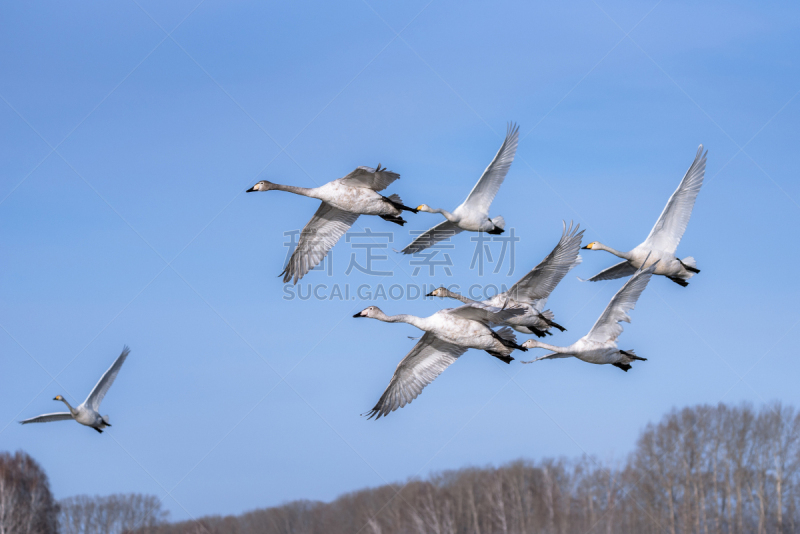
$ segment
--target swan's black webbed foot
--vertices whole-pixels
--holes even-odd
[[[647,359],[636,355],[633,350],[627,351],[623,350],[619,350],[620,353],[627,356],[632,359],[635,360],[643,361],[647,361]]]
[[[492,331],[492,336],[502,344],[506,347],[522,351],[526,353],[528,349],[519,345],[515,342],[504,338],[494,331]]]
[[[100,429],[95,427],[91,427],[94,428],[98,433],[102,433],[103,431]]]
[[[683,287],[686,287],[690,284],[688,282],[680,278],[674,277],[668,277],[669,279]]]
[[[614,363],[612,365],[621,369],[626,372],[630,369],[631,369],[631,365],[630,364]]]
[[[514,359],[513,357],[509,356],[505,356],[496,352],[490,351],[485,351],[492,356],[502,361],[507,364],[510,364]]]
[[[682,261],[680,259],[676,258],[679,263],[688,271],[692,272],[693,273],[700,273],[700,270],[695,267],[690,266],[686,264]]]
[[[387,221],[392,222],[401,226],[402,226],[408,221],[406,221],[400,217],[396,217],[385,215],[380,215],[381,218]]]
[[[488,234],[495,235],[499,235],[503,233],[504,231],[505,230],[499,227],[494,227],[493,229],[487,232]]]
[[[540,330],[534,327],[528,326],[528,330],[529,329],[531,334],[535,335],[540,338],[544,338],[548,335],[553,335],[546,331]]]

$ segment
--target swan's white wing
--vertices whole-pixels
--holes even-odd
[[[573,229],[572,223],[568,229],[564,223],[564,229],[560,241],[547,257],[510,288],[504,295],[519,302],[531,304],[535,301],[548,298],[550,294],[567,273],[581,261],[579,255],[581,239],[584,231],[578,232],[579,225]]]
[[[513,161],[517,148],[519,135],[518,134],[519,126],[510,123],[507,130],[507,135],[497,154],[482,175],[462,205],[470,210],[474,210],[488,215],[490,206],[505,178]]]
[[[554,353],[549,353],[530,360],[520,362],[524,364],[529,364],[538,361],[546,359],[566,358],[574,356],[570,354]]]
[[[524,314],[526,310],[519,308],[503,308],[495,307],[476,302],[463,305],[457,308],[441,310],[449,314],[484,323],[489,323],[500,324],[518,315]]]
[[[427,331],[420,340],[398,365],[388,386],[375,406],[368,413],[369,418],[385,416],[413,401],[421,392],[430,383],[467,350],[468,348],[446,343]]]
[[[95,411],[99,411],[99,406],[108,390],[113,383],[122,365],[129,354],[130,350],[126,345],[116,360],[102,376],[91,392],[84,403],[91,409]]]
[[[404,248],[401,252],[405,254],[412,254],[428,248],[436,243],[449,238],[463,231],[455,224],[445,220],[416,237],[411,243]]]
[[[312,268],[319,264],[341,237],[349,229],[360,215],[335,208],[323,201],[317,211],[303,229],[296,248],[282,273],[284,283],[289,283],[294,277],[294,285]]]
[[[672,195],[659,218],[644,243],[649,248],[674,253],[685,231],[691,216],[695,201],[703,182],[705,172],[707,151],[703,154],[703,145],[699,145],[696,157],[677,189]]]
[[[646,269],[637,271],[614,296],[600,317],[585,338],[586,340],[604,343],[616,340],[623,330],[620,321],[630,322],[629,311],[634,309],[636,302],[647,285],[658,262],[656,261]]]
[[[378,168],[378,169],[364,166],[360,166],[344,177],[336,180],[351,187],[356,187],[369,188],[378,191],[385,189],[401,176],[397,173],[393,172]]]
[[[40,423],[57,421],[68,420],[72,419],[72,415],[68,412],[60,412],[58,413],[53,413],[40,415],[35,417],[20,421],[20,424],[36,423]]]
[[[582,281],[598,281],[615,279],[630,276],[636,272],[636,268],[631,265],[627,260],[626,260],[608,268],[593,276],[585,280],[578,278]]]

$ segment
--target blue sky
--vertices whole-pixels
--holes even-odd
[[[140,491],[161,496],[174,519],[238,512],[299,498],[331,499],[340,493],[461,466],[499,464],[522,457],[595,455],[606,462],[624,458],[642,427],[676,405],[777,400],[800,405],[795,339],[800,318],[793,232],[800,220],[798,58],[800,8],[790,3],[582,2],[569,3],[463,2],[238,3],[195,2],[61,3],[5,6],[0,37],[0,259],[1,449],[25,449],[44,466],[56,496]],[[312,271],[300,284],[460,284],[513,283],[556,245],[564,219],[579,222],[590,239],[626,250],[644,239],[702,143],[709,149],[706,178],[678,255],[695,257],[702,272],[684,289],[661,277],[651,281],[619,343],[648,358],[628,373],[569,360],[507,365],[471,350],[409,406],[376,423],[358,416],[373,406],[417,332],[414,327],[351,319],[352,314],[373,303],[390,313],[428,315],[450,304],[439,300],[286,300],[278,275],[285,257],[284,232],[301,228],[316,209],[316,201],[279,192],[243,194],[259,178],[308,187],[342,176],[357,166],[383,164],[403,177],[390,188],[407,202],[451,209],[462,201],[499,146],[510,119],[522,125],[518,155],[492,208],[519,236],[512,276],[469,270],[474,245],[464,233],[454,240],[452,276],[413,274],[409,258],[391,253],[378,267],[393,272],[390,278],[345,271],[352,253],[364,254],[342,240],[333,251],[332,275]],[[568,345],[587,331],[622,282],[578,283],[616,260],[604,252],[583,251],[584,261],[554,292],[548,306],[568,331],[549,340]],[[102,435],[74,423],[19,426],[14,421],[60,408],[51,399],[59,392],[79,403],[125,344],[133,350],[103,405],[114,426]],[[354,231],[394,232],[394,249],[441,219],[421,212],[402,229],[376,218],[361,217]]]

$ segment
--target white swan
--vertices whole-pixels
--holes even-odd
[[[541,338],[549,334],[552,326],[564,332],[563,327],[553,321],[553,313],[549,310],[542,311],[550,294],[569,271],[581,262],[579,254],[581,240],[584,231],[579,231],[579,225],[573,229],[572,223],[568,229],[565,223],[560,241],[547,257],[523,277],[508,290],[482,302],[481,304],[498,307],[520,308],[526,310],[524,314],[511,317],[501,324],[511,327],[524,334],[534,334]],[[466,303],[474,303],[475,301],[440,286],[426,296],[446,297],[456,299]]]
[[[659,261],[659,265],[654,274],[665,276],[684,287],[688,285],[687,279],[700,272],[693,257],[688,257],[681,260],[675,256],[675,252],[686,229],[698,194],[703,182],[705,172],[707,151],[703,153],[702,143],[698,149],[695,159],[676,190],[670,198],[661,215],[645,241],[629,252],[622,252],[597,242],[590,243],[583,248],[593,250],[605,250],[625,260],[591,277],[587,281],[596,281],[620,278],[631,275],[644,265],[645,259],[649,256],[651,262]]]
[[[63,412],[46,414],[20,421],[21,424],[50,422],[73,419],[79,423],[94,428],[97,432],[102,433],[102,429],[111,426],[107,415],[101,416],[98,411],[102,400],[113,383],[122,365],[130,352],[126,345],[119,356],[111,366],[102,376],[84,402],[74,409],[61,395],[57,395],[53,400],[62,401],[68,408],[70,412]]]
[[[403,210],[416,213],[417,210],[403,205],[400,197],[396,194],[386,197],[377,193],[399,178],[399,174],[380,168],[380,163],[377,168],[359,167],[346,176],[315,188],[305,188],[260,181],[246,192],[279,190],[322,200],[321,205],[302,231],[296,248],[282,273],[284,284],[293,279],[295,284],[324,258],[340,238],[352,225],[360,215],[376,215],[386,220],[402,226],[406,221],[400,217]]]
[[[519,127],[511,123],[508,127],[506,137],[495,157],[486,169],[464,202],[451,213],[442,209],[433,209],[425,204],[416,207],[418,211],[441,214],[447,219],[417,237],[401,251],[406,254],[411,254],[425,249],[464,230],[476,232],[482,231],[492,234],[502,234],[505,224],[503,217],[489,218],[489,209],[513,161],[517,149]]]
[[[527,350],[517,344],[513,331],[508,327],[495,332],[489,327],[489,323],[500,323],[519,313],[523,310],[503,309],[475,303],[452,309],[445,309],[425,318],[408,315],[387,316],[377,307],[371,306],[353,316],[372,318],[385,322],[404,322],[423,330],[425,334],[397,366],[389,385],[374,408],[368,413],[369,418],[385,416],[409,403],[419,395],[424,387],[430,383],[469,348],[484,350],[505,363],[510,363],[513,359],[510,355],[514,349]]]
[[[637,301],[659,263],[655,262],[648,267],[635,273],[614,296],[589,333],[568,347],[558,347],[531,339],[524,342],[522,347],[531,348],[543,348],[554,352],[522,363],[530,363],[544,359],[566,358],[572,356],[589,363],[598,364],[611,364],[627,372],[631,367],[631,362],[635,360],[647,361],[636,355],[633,350],[618,350],[616,340],[623,330],[620,321],[630,322],[628,312],[634,308]]]

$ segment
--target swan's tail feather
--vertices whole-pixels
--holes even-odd
[[[491,234],[502,234],[504,230],[505,226],[505,221],[503,216],[498,216],[491,220],[495,227],[495,228],[487,233]]]

